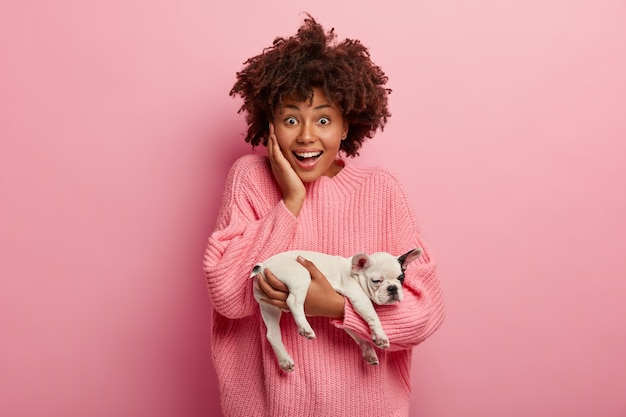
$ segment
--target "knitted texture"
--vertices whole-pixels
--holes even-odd
[[[282,203],[280,191],[272,176],[268,159],[259,155],[247,155],[238,159],[230,170],[215,230],[209,238],[203,263],[213,310],[212,346],[213,358],[219,382],[223,412],[226,417],[391,416],[408,416],[410,399],[410,370],[412,349],[436,330],[444,317],[444,303],[434,258],[422,238],[404,191],[394,176],[382,168],[362,168],[347,164],[334,178],[322,177],[306,186],[306,200],[297,218]],[[253,298],[253,280],[248,277],[254,265],[272,255],[287,250],[310,250],[348,257],[360,252],[386,251],[398,256],[416,247],[422,247],[424,254],[408,266],[404,283],[404,299],[399,305],[375,306],[391,345],[387,350],[376,349],[381,364],[372,367],[361,358],[361,350],[342,328],[348,327],[370,341],[370,329],[347,301],[343,321],[314,316],[307,318],[318,336],[312,341],[300,336],[291,314],[283,314],[281,325],[284,343],[295,363],[295,370],[287,375],[279,368],[275,355],[265,336],[266,331],[257,302]]]

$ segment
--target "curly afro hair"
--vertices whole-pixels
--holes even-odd
[[[387,103],[388,95],[392,91],[384,86],[388,80],[382,69],[371,61],[368,49],[357,40],[347,39],[338,43],[333,29],[327,32],[309,14],[295,35],[288,38],[277,37],[272,46],[264,49],[262,53],[247,60],[242,71],[237,73],[237,80],[230,92],[231,96],[240,95],[245,101],[238,112],[245,112],[248,129],[245,140],[254,146],[267,145],[270,122],[283,97],[290,96],[299,101],[312,100],[314,87],[321,88],[329,100],[340,108],[349,125],[348,136],[341,143],[340,151],[351,157],[356,156],[365,138],[371,138],[379,127],[382,131],[390,114]]]

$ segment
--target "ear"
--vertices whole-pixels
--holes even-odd
[[[416,248],[398,257],[398,260],[401,265],[402,270],[405,271],[409,264],[420,256],[423,252],[424,251],[420,248]]]
[[[358,253],[353,256],[352,261],[352,272],[358,272],[370,266],[371,262],[370,259],[367,254],[363,253]]]

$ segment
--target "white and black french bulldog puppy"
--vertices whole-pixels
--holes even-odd
[[[312,251],[291,251],[279,253],[256,265],[250,275],[255,278],[267,268],[282,282],[289,288],[289,295],[286,302],[298,327],[299,334],[310,339],[315,338],[315,334],[306,318],[304,311],[304,303],[311,280],[308,270],[297,261],[298,255],[314,263],[325,276],[336,291],[349,299],[356,312],[367,322],[371,330],[372,340],[376,346],[383,349],[389,347],[389,342],[372,303],[380,305],[391,304],[402,301],[403,295],[402,287],[405,271],[408,265],[422,254],[422,248],[416,248],[398,257],[386,252],[378,252],[371,254],[359,253],[350,258],[340,257]],[[294,370],[294,362],[284,347],[279,323],[282,313],[281,309],[260,301],[262,296],[255,282],[254,289],[254,297],[260,305],[262,317],[267,327],[267,337],[277,357],[281,369],[288,373]],[[373,365],[378,364],[378,358],[372,344],[362,339],[351,330],[345,329],[362,349],[364,360]]]

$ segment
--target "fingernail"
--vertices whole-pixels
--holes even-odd
[[[306,259],[299,255],[297,258],[298,261],[303,262],[306,260]]]

